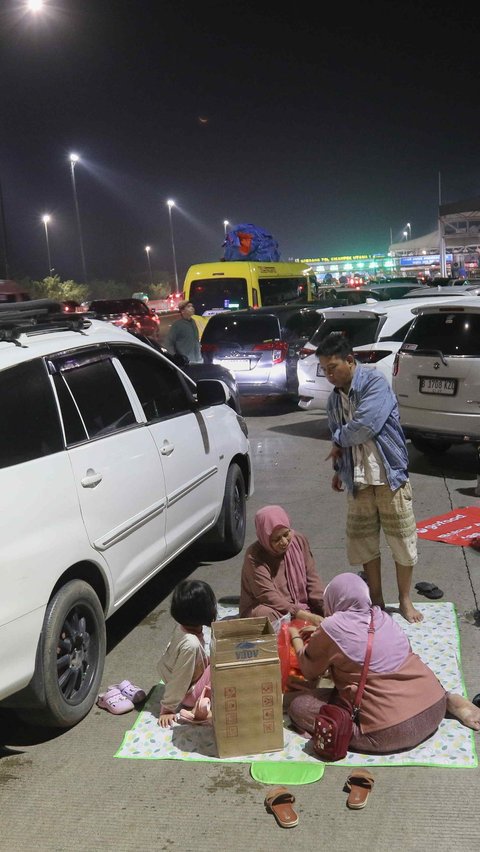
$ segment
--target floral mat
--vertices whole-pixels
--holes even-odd
[[[217,758],[213,727],[206,725],[175,724],[171,729],[161,729],[157,723],[163,684],[157,684],[150,693],[132,728],[126,732],[115,757],[137,759],[169,759],[222,762],[275,763],[317,764],[321,763],[311,752],[309,741],[289,729],[287,716],[284,721],[284,747],[282,751],[228,758]],[[407,633],[413,649],[433,670],[446,690],[466,695],[461,668],[460,640],[454,604],[449,602],[416,603],[417,608],[424,614],[424,620],[417,624],[408,624],[397,612],[392,615]],[[474,768],[479,765],[473,732],[453,719],[445,719],[431,738],[412,750],[390,755],[367,755],[348,753],[346,758],[331,765],[338,766],[428,766],[448,768]],[[239,614],[235,608],[219,607],[219,618]]]

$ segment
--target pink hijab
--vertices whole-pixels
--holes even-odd
[[[291,528],[290,520],[284,509],[277,505],[268,505],[257,511],[255,518],[255,526],[258,540],[264,549],[279,560],[284,559],[287,586],[293,603],[301,605],[300,608],[309,610],[306,583],[306,574],[304,557],[302,549],[294,532],[291,542],[283,556],[274,553],[270,545],[270,538],[274,530],[279,527]]]
[[[326,586],[324,597],[324,610],[326,617],[320,626],[338,646],[348,658],[357,663],[363,663],[365,657],[372,604],[368,587],[364,580],[354,573],[345,572],[338,575]],[[377,673],[393,672],[403,664],[410,651],[410,643],[405,633],[392,617],[374,605],[374,635],[370,668]]]

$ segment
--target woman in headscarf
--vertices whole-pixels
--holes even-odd
[[[393,618],[378,607],[373,606],[374,632],[371,658],[359,715],[359,724],[355,724],[349,750],[383,754],[412,748],[431,736],[447,713],[475,731],[480,730],[480,709],[459,694],[447,693],[430,668],[412,650],[407,636]],[[301,633],[305,636],[311,628],[300,630],[290,626],[290,633],[302,673],[313,684],[328,668],[335,689],[308,689],[294,697],[287,710],[296,730],[313,734],[315,717],[324,703],[343,704],[342,698],[353,704],[364,664],[372,606],[367,584],[358,575],[347,572],[338,575],[326,586],[324,597],[325,618],[305,646]]]
[[[289,614],[291,618],[306,620],[315,625],[320,623],[323,612],[323,585],[316,570],[309,543],[305,536],[291,528],[290,520],[285,510],[279,505],[268,505],[257,511],[255,518],[257,540],[247,549],[242,570],[239,614],[241,618],[249,617],[266,616],[273,622]]]

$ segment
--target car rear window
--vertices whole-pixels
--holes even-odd
[[[364,345],[375,341],[381,324],[381,317],[352,317],[348,318],[336,317],[325,317],[311,339],[311,344],[317,346],[330,332],[342,332],[350,341],[353,346]]]
[[[217,344],[224,343],[253,344],[281,338],[278,319],[273,316],[265,316],[257,315],[240,317],[234,314],[223,314],[212,317],[207,324],[202,336],[202,343]]]
[[[414,321],[403,343],[410,345],[415,345],[416,351],[425,350],[441,351],[444,355],[480,357],[480,313],[468,314],[464,312],[452,312],[447,311],[440,313],[419,315]]]

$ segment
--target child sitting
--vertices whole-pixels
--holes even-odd
[[[209,658],[206,652],[203,626],[210,626],[217,616],[217,603],[213,590],[206,582],[195,580],[184,580],[175,587],[172,598],[170,612],[177,624],[157,668],[165,685],[158,723],[162,727],[171,726],[181,708],[193,708],[201,697],[206,694],[204,690],[210,686],[210,671]],[[184,713],[183,718],[189,718],[190,713]]]

